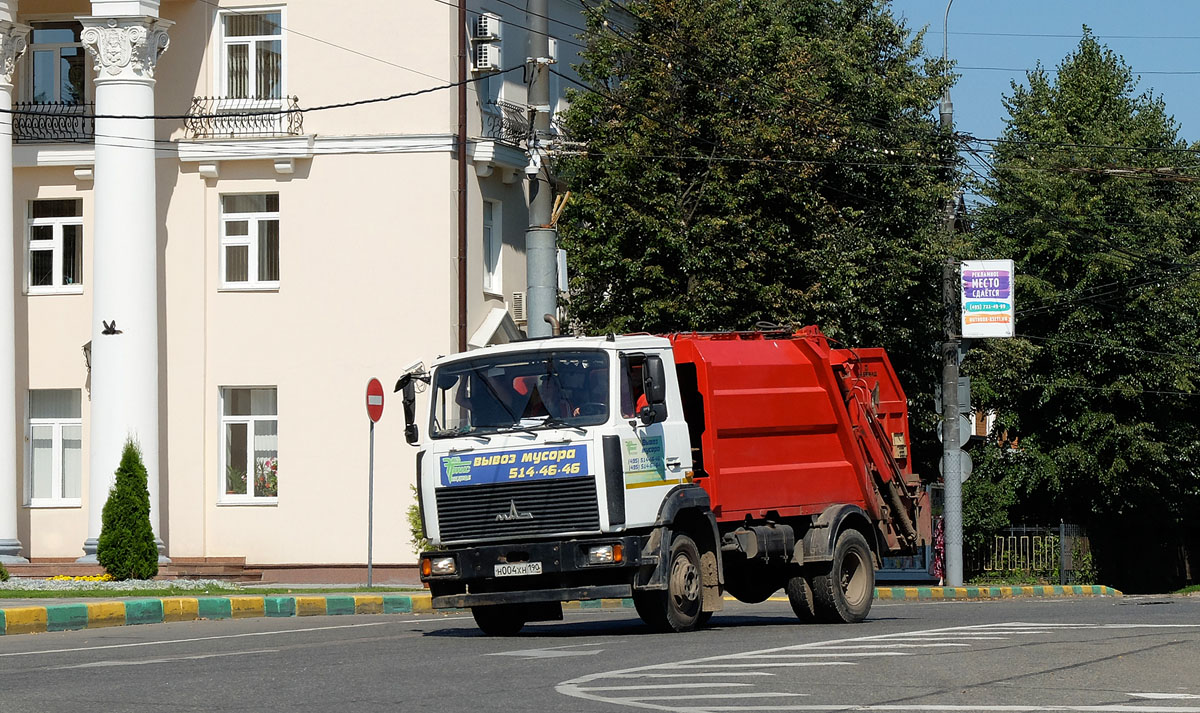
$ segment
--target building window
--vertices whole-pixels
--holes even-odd
[[[278,495],[278,439],[277,392],[275,387],[257,388],[230,387],[221,390],[221,421],[220,425],[221,451],[221,500],[225,502],[249,502],[275,499]]]
[[[483,217],[482,221],[483,241],[482,249],[483,255],[483,288],[485,292],[498,294],[502,291],[501,272],[501,250],[503,242],[503,236],[501,206],[499,202],[485,200],[483,204]]]
[[[27,285],[29,294],[62,293],[82,293],[83,275],[83,238],[82,201],[78,199],[61,200],[35,200],[30,203],[28,224]]]
[[[89,90],[85,52],[80,38],[82,27],[79,22],[33,22],[26,62],[28,82],[25,96],[28,101],[44,104],[57,103],[73,105],[86,103]]]
[[[81,505],[82,448],[81,392],[77,389],[52,389],[48,390],[29,390],[29,403],[27,439],[27,503],[31,506],[77,506]]]
[[[221,265],[222,287],[233,288],[269,289],[279,287],[279,194],[240,194],[221,196],[222,219],[221,224]]]
[[[276,102],[283,97],[283,42],[281,9],[256,12],[229,11],[221,14],[221,39],[223,96],[232,99],[250,99]]]

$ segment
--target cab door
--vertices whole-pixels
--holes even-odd
[[[624,484],[626,508],[626,526],[635,527],[653,524],[657,519],[663,499],[670,489],[690,479],[692,465],[687,425],[684,419],[674,362],[670,350],[622,351],[619,356],[617,387],[619,396],[613,402],[618,419],[615,429]],[[658,357],[663,363],[666,386],[666,419],[648,424],[644,423],[640,415],[643,407],[647,406],[645,379],[647,357]]]

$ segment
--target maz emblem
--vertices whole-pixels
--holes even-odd
[[[495,520],[499,522],[506,522],[520,520],[530,520],[534,519],[534,515],[530,512],[522,512],[518,511],[514,500],[510,500],[510,508],[508,512],[501,513],[496,515]]]

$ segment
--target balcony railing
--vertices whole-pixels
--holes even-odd
[[[185,122],[185,129],[189,138],[197,139],[214,138],[296,136],[303,132],[303,115],[295,95],[278,100],[267,100],[220,97],[194,97]]]
[[[15,143],[93,143],[95,134],[94,103],[61,103],[13,102],[12,129]]]
[[[495,102],[489,102],[484,105],[484,127],[485,137],[513,147],[518,147],[527,140],[530,127],[528,106],[500,100]]]

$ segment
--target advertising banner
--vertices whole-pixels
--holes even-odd
[[[961,262],[961,322],[962,336],[966,338],[1013,337],[1015,332],[1015,312],[1013,295],[1014,265],[1013,260],[978,260]]]
[[[571,477],[589,474],[586,445],[561,446],[510,450],[476,455],[471,453],[441,456],[441,486],[460,486],[550,479],[558,477]]]

